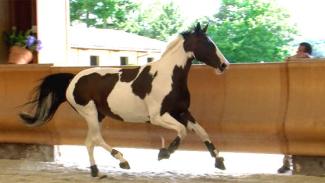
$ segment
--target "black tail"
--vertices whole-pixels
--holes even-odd
[[[27,113],[20,113],[20,116],[28,126],[37,126],[41,125],[50,120],[51,120],[61,103],[65,102],[66,98],[65,94],[68,86],[71,80],[74,76],[74,74],[68,73],[57,73],[59,74],[54,74],[47,76],[41,81],[40,85],[36,87],[34,92],[34,96],[32,100],[25,105],[31,104],[35,108],[35,114],[31,115]]]

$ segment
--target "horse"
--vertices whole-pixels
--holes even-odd
[[[76,74],[68,73],[58,73],[45,76],[37,87],[32,100],[26,104],[34,105],[34,114],[23,112],[19,114],[24,123],[29,126],[39,126],[51,120],[59,106],[66,101],[84,118],[88,126],[88,130],[85,145],[87,147],[90,164],[91,177],[99,177],[99,171],[94,158],[94,146],[100,146],[112,154],[112,156],[120,161],[120,167],[125,170],[130,168],[128,161],[123,157],[122,153],[113,148],[105,142],[101,134],[101,127],[102,121],[106,116],[123,121],[128,122],[149,123],[153,125],[157,125],[177,132],[175,139],[166,147],[161,148],[158,155],[158,160],[167,159],[173,154],[187,134],[187,130],[194,131],[205,145],[213,158],[215,158],[215,167],[222,170],[225,169],[223,157],[219,156],[219,152],[211,141],[207,133],[204,129],[194,118],[189,110],[190,102],[190,93],[187,84],[189,71],[193,60],[196,59],[215,69],[217,73],[222,73],[228,68],[229,63],[214,43],[207,34],[208,24],[202,29],[199,22],[193,29],[180,33],[176,38],[168,44],[160,59],[142,66],[131,68],[96,67],[85,69]]]

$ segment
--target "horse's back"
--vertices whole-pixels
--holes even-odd
[[[84,76],[86,76],[90,74],[97,73],[103,76],[103,75],[110,74],[116,74],[120,72],[121,68],[107,67],[94,67],[86,69],[85,69],[81,71],[78,73],[77,74],[74,79],[78,79]]]
[[[67,99],[72,106],[78,111],[88,110],[86,106],[91,102],[94,102],[97,111],[103,115],[113,117],[124,121],[139,122],[144,122],[149,120],[148,113],[144,100],[140,98],[134,94],[132,88],[132,84],[133,80],[128,82],[122,81],[123,69],[117,68],[92,68],[81,71],[72,80],[70,84],[66,93]]]

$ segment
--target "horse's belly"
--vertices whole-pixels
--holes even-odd
[[[136,96],[126,88],[123,89],[115,90],[111,92],[107,99],[108,104],[112,112],[120,117],[125,121],[132,122],[145,122],[149,121],[149,114],[146,106],[143,100],[140,98]]]

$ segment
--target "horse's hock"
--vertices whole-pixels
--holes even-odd
[[[317,61],[308,61],[284,63],[252,64],[232,64],[229,70],[224,75],[216,75],[212,69],[204,66],[192,66],[189,77],[189,85],[192,99],[191,110],[194,116],[207,131],[216,145],[221,151],[244,152],[279,153],[293,154],[297,157],[304,156],[321,158],[325,156],[325,62]],[[84,68],[60,67],[52,67],[48,65],[0,65],[0,72],[0,116],[0,143],[46,144],[50,145],[57,144],[84,144],[87,128],[83,119],[65,104],[61,106],[52,120],[47,124],[38,128],[30,128],[21,123],[17,113],[27,109],[19,106],[29,98],[30,93],[40,79],[48,74],[60,72],[77,72]],[[174,133],[165,129],[146,124],[135,124],[125,123],[110,119],[106,119],[103,128],[104,139],[109,139],[110,145],[117,146],[161,148],[160,134],[164,134],[167,141],[173,140]],[[187,149],[204,149],[203,144],[190,132],[180,148]],[[298,166],[304,166],[302,162]],[[319,163],[324,160],[315,161]]]

